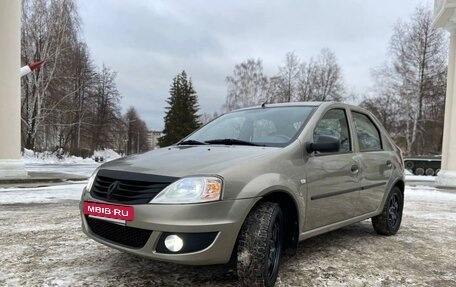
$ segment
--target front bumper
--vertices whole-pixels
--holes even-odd
[[[223,264],[229,261],[240,229],[248,213],[259,198],[254,198],[234,200],[226,200],[208,203],[172,205],[146,204],[134,205],[134,220],[126,222],[125,226],[147,231],[148,238],[144,246],[137,248],[123,245],[96,234],[91,229],[87,219],[82,210],[82,205],[84,201],[107,203],[93,198],[84,190],[80,205],[83,232],[89,237],[101,243],[114,248],[134,254],[162,261],[184,264],[197,265]],[[177,254],[168,254],[156,251],[163,233],[197,233],[201,234],[210,233],[216,233],[215,239],[208,247],[194,252]],[[117,223],[104,222],[104,225]]]

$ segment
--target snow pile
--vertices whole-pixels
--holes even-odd
[[[25,149],[23,153],[22,158],[28,172],[43,173],[62,173],[87,177],[89,177],[100,164],[122,157],[114,151],[110,149],[95,151],[93,156],[85,158],[70,155],[63,153],[62,155],[58,155],[58,153],[46,152],[35,152],[31,150]],[[100,161],[100,157],[104,157],[102,161]]]
[[[25,149],[24,147],[24,151],[22,155],[22,159],[26,164],[33,163],[59,164],[62,163],[74,164],[83,163],[91,163],[94,161],[90,158],[83,159],[82,157],[80,157],[65,154],[60,155],[56,152],[52,152],[48,151],[42,152],[34,152],[33,150]]]
[[[26,158],[31,158],[35,157],[35,152],[31,150],[24,148],[23,157]]]
[[[103,157],[103,160],[104,162],[109,161],[120,158],[122,156],[118,154],[118,153],[111,149],[106,149],[102,150],[98,150],[94,151],[94,153],[93,157]]]
[[[67,153],[52,152],[48,151],[42,152],[34,152],[33,150],[25,149],[22,155],[22,158],[25,164],[90,164],[95,163],[95,157],[103,157],[103,162],[104,162],[120,158],[121,156],[112,149],[97,150],[92,157],[84,158],[72,155],[70,155]]]

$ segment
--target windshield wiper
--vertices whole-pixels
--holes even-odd
[[[257,146],[263,146],[265,145],[261,145],[247,141],[240,140],[236,139],[212,139],[214,140],[209,140],[205,141],[205,143],[210,144],[216,144],[235,145],[240,145]]]
[[[184,140],[186,141],[182,141],[178,143],[176,144],[178,145],[207,145],[207,143],[194,140]]]

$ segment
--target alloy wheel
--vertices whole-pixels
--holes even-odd
[[[399,201],[399,197],[398,194],[393,194],[390,199],[389,201],[388,214],[388,223],[390,226],[390,227],[394,229],[397,225],[399,221],[400,215]]]
[[[280,254],[282,246],[281,237],[281,226],[279,218],[276,218],[274,222],[270,238],[269,239],[268,265],[268,274],[269,278],[272,278],[276,272],[278,268],[279,264]]]

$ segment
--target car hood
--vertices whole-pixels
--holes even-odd
[[[278,152],[281,148],[271,147],[243,146],[227,145],[203,145],[199,146],[173,146],[151,151],[138,155],[134,155],[119,159],[103,164],[101,168],[104,169],[124,171],[178,177],[207,174],[220,174],[226,169],[231,168],[237,165],[241,167],[243,162],[269,154]]]

